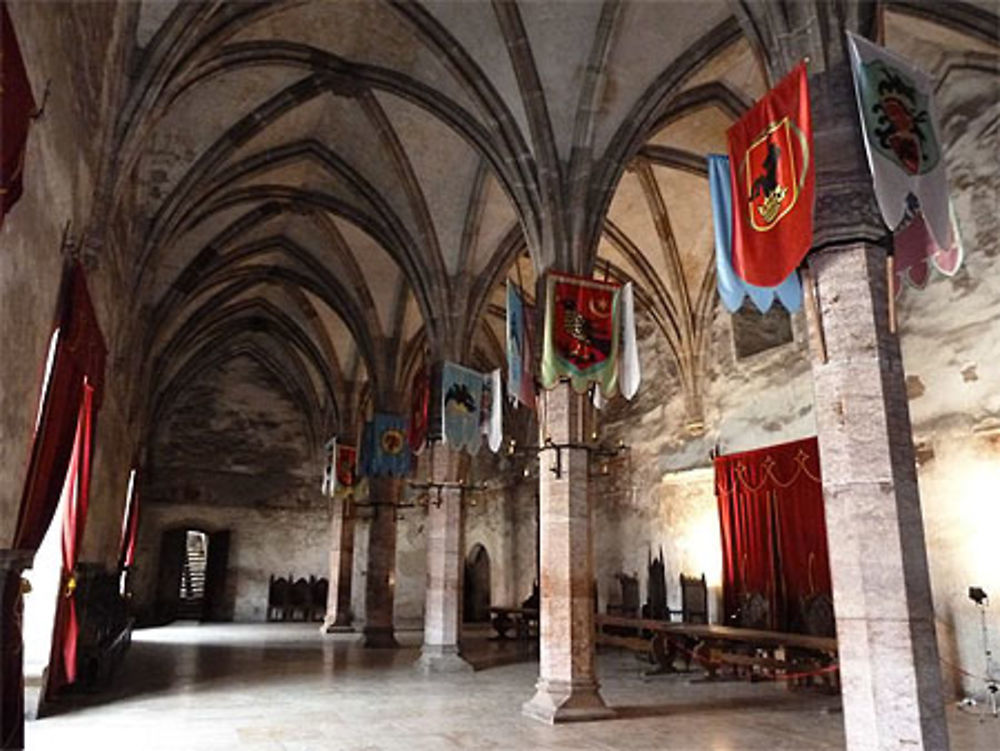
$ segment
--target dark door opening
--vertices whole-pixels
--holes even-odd
[[[489,555],[483,545],[477,544],[470,552],[465,562],[463,594],[463,620],[467,623],[478,623],[489,622],[491,601],[491,583]]]
[[[155,622],[165,624],[178,619],[191,620],[220,621],[231,619],[231,609],[227,607],[226,592],[230,531],[224,530],[209,534],[200,530],[180,528],[163,531],[160,554]]]
[[[182,566],[179,584],[179,601],[177,615],[178,619],[199,620],[203,617],[205,599],[205,588],[208,553],[208,537],[205,533],[194,530],[187,530],[185,536],[184,560]]]

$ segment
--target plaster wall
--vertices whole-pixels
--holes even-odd
[[[918,462],[918,472],[938,632],[945,681],[958,693],[984,696],[987,668],[980,612],[967,596],[968,586],[980,586],[1000,601],[1000,568],[994,564],[1000,517],[1000,353],[1000,135],[995,124],[1000,113],[1000,59],[997,55],[977,56],[973,65],[971,53],[942,49],[916,36],[898,42],[907,45],[905,52],[936,61],[935,74],[947,83],[937,93],[952,198],[966,255],[962,269],[950,280],[935,273],[925,290],[907,289],[900,301],[900,334]],[[995,606],[987,611],[987,636],[992,645],[1000,644],[1000,614]],[[993,678],[1000,678],[1000,664],[993,669]]]

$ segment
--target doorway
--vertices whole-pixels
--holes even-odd
[[[477,543],[470,552],[465,562],[463,594],[463,619],[465,623],[488,623],[490,618],[491,594],[491,583],[490,562],[488,553],[483,545]]]
[[[184,620],[199,620],[203,617],[205,581],[208,551],[208,535],[203,532],[195,530],[186,530],[185,537],[184,559],[180,577],[178,618]]]
[[[230,532],[226,530],[210,533],[198,528],[182,527],[164,531],[161,538],[155,622],[164,624],[177,620],[218,621],[231,620],[231,609],[227,603],[226,589]]]

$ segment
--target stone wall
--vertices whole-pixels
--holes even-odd
[[[130,48],[125,7],[96,2],[79,4],[7,3],[36,101],[45,110],[31,123],[23,172],[23,195],[4,218],[0,239],[0,382],[0,546],[9,545],[16,522],[64,260],[63,245],[75,247],[87,265],[91,290],[102,331],[111,348],[108,379],[115,368],[114,336],[117,322],[127,311],[114,273],[110,250],[88,231],[95,219],[95,197],[107,154],[106,143]],[[110,397],[100,419],[91,515],[94,519],[84,540],[83,556],[93,559],[114,559],[117,545],[116,515],[119,526],[124,487],[131,442],[122,412]]]
[[[997,56],[942,50],[913,38],[906,53],[936,65],[935,74],[948,83],[937,91],[952,196],[966,253],[965,265],[953,279],[934,273],[926,290],[906,289],[898,302],[900,334],[907,378],[941,654],[952,665],[980,677],[986,670],[978,611],[966,595],[970,584],[1000,593],[1000,567],[994,566],[1000,469],[1000,275],[1000,139],[996,126],[1000,103]],[[717,516],[711,485],[709,450],[717,445],[725,454],[816,434],[804,315],[792,315],[794,342],[747,358],[736,358],[728,314],[717,307],[709,356],[702,383],[705,431],[695,436],[685,430],[684,401],[666,343],[640,310],[638,329],[644,381],[635,402],[613,401],[600,416],[601,436],[611,445],[622,439],[630,448],[628,464],[612,463],[609,476],[594,481],[596,563],[601,604],[620,598],[615,573],[639,571],[644,598],[646,556],[663,546],[671,607],[677,607],[677,573],[706,573],[713,589],[721,571]],[[954,690],[983,694],[983,682],[945,664],[945,678]],[[989,636],[993,644],[1000,643],[1000,627],[991,616]]]
[[[717,619],[721,602],[721,542],[709,452],[716,446],[726,454],[814,435],[812,382],[808,364],[804,314],[791,315],[793,342],[742,358],[737,357],[730,316],[719,306],[714,317],[708,362],[701,385],[704,405],[704,430],[691,431],[685,424],[685,402],[665,340],[647,315],[639,310],[637,325],[643,379],[639,394],[631,403],[617,397],[598,414],[600,440],[611,447],[622,441],[629,449],[623,457],[595,463],[592,492],[595,520],[595,561],[600,607],[621,601],[617,573],[640,576],[640,597],[645,601],[648,557],[664,553],[669,608],[680,609],[679,574],[706,575],[710,590],[710,616]]]
[[[154,610],[161,536],[165,530],[183,527],[212,533],[223,530],[231,530],[224,611],[238,621],[266,621],[269,576],[328,577],[329,520],[325,508],[244,508],[235,506],[174,503],[157,503],[144,506],[137,558],[137,569],[133,586],[135,611],[142,620]]]
[[[204,371],[161,415],[151,440],[147,473],[142,489],[143,508],[135,589],[137,610],[148,613],[154,602],[160,541],[163,531],[185,525],[210,532],[227,529],[232,531],[227,588],[227,608],[236,620],[265,621],[269,576],[329,576],[329,520],[326,499],[320,494],[321,466],[315,440],[298,404],[267,369],[249,356],[239,356]]]

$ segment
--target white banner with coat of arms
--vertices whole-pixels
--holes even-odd
[[[910,195],[915,197],[938,246],[945,249],[951,247],[951,226],[949,214],[948,187],[933,94],[934,80],[898,56],[848,31],[848,39],[856,96],[868,159],[873,178],[876,197],[884,221],[894,232],[903,223]]]

